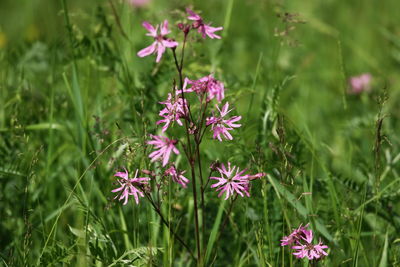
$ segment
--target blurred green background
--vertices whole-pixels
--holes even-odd
[[[227,99],[235,104],[235,111],[244,118],[233,142],[218,143],[208,138],[203,146],[205,167],[217,159],[268,173],[268,178],[254,183],[251,199],[239,199],[216,249],[215,266],[308,266],[305,262],[290,257],[289,251],[280,248],[279,239],[301,223],[310,222],[317,236],[330,246],[329,255],[320,266],[400,266],[399,149],[400,91],[399,87],[400,45],[399,2],[394,0],[378,1],[272,1],[256,0],[198,1],[152,0],[148,5],[137,7],[121,0],[100,1],[56,0],[1,0],[0,6],[0,255],[4,265],[53,265],[101,266],[128,264],[125,259],[144,266],[190,265],[183,251],[175,249],[167,230],[162,227],[148,204],[122,206],[112,201],[113,173],[124,165],[130,168],[150,168],[146,159],[149,149],[143,146],[147,134],[155,133],[160,101],[165,99],[176,75],[171,54],[167,52],[160,64],[154,64],[155,57],[137,58],[136,53],[151,42],[140,23],[146,20],[156,24],[168,18],[174,36],[179,40],[176,24],[185,19],[185,8],[191,6],[215,26],[224,26],[221,40],[204,40],[194,37],[188,47],[185,76],[199,78],[212,72],[225,83]],[[192,200],[188,193],[175,187],[176,193],[168,198],[169,205],[174,207],[170,220],[190,227],[178,229],[184,238],[191,239],[192,223]],[[373,76],[371,91],[356,95],[349,94],[348,78],[367,72]],[[210,190],[207,194],[210,232],[221,202]],[[162,249],[152,251],[149,246]]]

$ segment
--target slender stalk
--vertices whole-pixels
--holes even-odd
[[[206,112],[208,103],[207,100],[207,94],[203,94],[202,98],[201,99],[201,105],[200,114],[198,122],[199,125],[197,135],[195,136],[197,160],[200,178],[200,186],[201,206],[202,226],[202,230],[203,242],[205,242],[204,238],[205,236],[205,221],[204,221],[206,217],[205,214],[205,207],[204,190],[205,192],[204,186],[204,182],[202,172],[202,167],[201,162],[200,151],[201,137],[202,137],[201,133]],[[203,104],[204,99],[205,103]],[[204,249],[204,253],[206,252]]]
[[[187,144],[188,151],[187,156],[191,170],[192,180],[192,187],[194,203],[195,231],[195,235],[197,250],[197,265],[200,266],[202,261],[201,256],[201,250],[199,230],[198,206],[197,199],[196,181],[195,166],[195,158],[193,153],[192,155],[192,150],[189,132],[188,120],[193,121],[189,105],[185,111],[185,112],[189,114],[189,118],[184,120],[185,122],[186,134],[188,145]],[[180,65],[178,62],[176,53],[175,49],[172,49],[176,68],[179,76],[180,90],[182,94],[183,101],[185,101],[185,95],[183,89],[183,74],[184,52],[185,46],[187,39],[187,33],[185,33],[184,38],[181,55]]]
[[[200,178],[200,185],[201,207],[202,225],[202,230],[203,242],[205,242],[204,238],[205,236],[205,221],[204,221],[206,217],[205,216],[205,209],[204,190],[203,182],[202,169],[200,155],[200,143],[196,143],[196,149],[198,166]],[[204,252],[205,254],[205,249]]]
[[[211,169],[209,174],[208,177],[207,181],[204,187],[205,189],[208,185],[210,180],[210,178],[213,172],[213,170]]]
[[[191,170],[193,182],[192,183],[193,193],[194,205],[195,225],[196,239],[197,249],[198,265],[201,266],[201,248],[200,244],[199,227],[198,208],[197,198],[196,185],[196,180],[194,162],[191,162]]]
[[[120,19],[113,2],[112,0],[108,0],[110,6],[115,19],[117,25],[119,30],[122,36],[129,41],[129,39],[127,35],[123,29]]]
[[[183,76],[183,60],[181,60],[181,64],[178,63],[176,52],[174,48],[171,50],[173,51],[173,55],[176,68],[178,72],[179,80],[179,87],[182,94],[182,98],[185,102],[185,94],[183,90],[183,83],[184,85]],[[189,104],[187,107],[188,110],[185,110],[185,113],[188,113],[189,117],[190,120],[194,122],[190,108]],[[186,34],[184,40],[184,41],[182,49],[182,56],[183,58],[186,39]],[[175,89],[174,90],[175,92]]]
[[[181,58],[180,66],[181,72],[183,68],[184,56],[185,47],[187,39],[188,33],[185,33],[184,35],[184,39],[183,44]]]
[[[201,143],[202,137],[204,133],[202,135],[201,131],[203,127],[203,124],[205,120],[205,117],[208,104],[207,97],[207,93],[204,93],[201,99],[201,104],[200,115],[198,121],[199,121],[199,125],[197,134],[196,138],[196,142],[199,144]],[[202,103],[205,98],[205,104]],[[208,86],[208,81],[206,86],[207,88]],[[204,105],[204,109],[203,106],[203,104]]]
[[[205,130],[201,133],[200,138],[200,142],[201,142],[205,133],[208,126],[207,126],[203,129]]]
[[[151,204],[153,208],[159,216],[164,225],[168,228],[171,234],[181,243],[183,247],[185,247],[193,259],[196,259],[193,253],[189,247],[180,237],[171,227],[170,222],[167,221],[164,217],[161,211],[157,205],[154,202],[151,196],[144,190],[142,190],[147,198]]]
[[[180,66],[177,60],[176,52],[174,48],[172,49],[175,65],[179,75],[180,89],[184,88],[183,87],[183,76],[181,74],[182,71]]]

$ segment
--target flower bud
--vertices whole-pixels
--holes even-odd
[[[141,172],[147,175],[151,176],[155,176],[155,173],[152,171],[144,169],[145,170],[141,170]]]
[[[185,26],[183,23],[178,23],[178,25],[177,25],[180,30],[184,30]]]
[[[210,166],[210,169],[213,171],[217,171],[217,168],[220,167],[220,163],[217,159],[217,161],[213,161]]]

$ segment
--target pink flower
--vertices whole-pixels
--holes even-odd
[[[178,95],[179,94],[183,92],[187,93],[191,92],[195,92],[199,97],[202,97],[205,93],[207,96],[207,101],[211,101],[214,98],[216,98],[218,102],[221,102],[224,97],[224,86],[222,82],[215,79],[212,74],[209,75],[201,78],[197,80],[190,80],[186,78],[183,86],[183,90],[176,91]],[[192,87],[187,89],[186,88],[189,83]]]
[[[304,241],[308,243],[312,243],[313,239],[313,234],[312,230],[303,229],[303,235],[301,237]],[[300,242],[300,240],[297,240],[297,242]]]
[[[317,245],[314,245],[314,255],[318,255],[319,256],[318,258],[323,257],[328,255],[328,253],[323,249],[328,249],[328,246],[327,245],[323,245],[322,241],[320,239],[319,242]],[[314,256],[316,258],[318,257]]]
[[[246,169],[241,171],[234,165],[231,169],[231,164],[232,163],[228,162],[228,169],[226,169],[225,165],[221,163],[220,167],[216,167],[222,177],[210,177],[210,179],[217,180],[218,182],[210,186],[212,188],[218,187],[216,191],[220,191],[218,197],[225,193],[225,200],[227,199],[236,192],[238,194],[242,197],[245,195],[250,198],[249,187],[250,189],[249,183],[250,181],[249,177],[256,177],[254,176],[261,177],[266,174],[259,174],[251,176],[252,175],[243,174],[248,170]]]
[[[300,244],[296,246],[293,246],[292,249],[298,250],[292,253],[298,258],[302,258],[307,257],[309,260],[318,259],[322,257],[326,256],[329,254],[323,250],[328,248],[328,246],[324,245],[323,245],[321,241],[316,245],[311,244],[313,243]]]
[[[297,245],[290,247],[296,251],[292,253],[298,258],[302,258],[306,257],[310,260],[317,259],[329,254],[323,250],[328,248],[329,246],[323,245],[321,241],[316,245],[313,245],[313,234],[312,230],[307,230],[308,224],[303,227],[300,224],[299,228],[294,230],[289,236],[285,236],[281,241],[281,246],[290,245],[294,243]]]
[[[188,110],[187,104],[186,100],[185,100],[181,98],[176,99],[172,99],[172,96],[169,92],[168,96],[168,100],[159,103],[165,105],[165,108],[160,111],[159,115],[163,117],[163,119],[156,122],[157,125],[163,123],[165,123],[163,127],[162,128],[162,132],[165,132],[167,130],[171,123],[175,121],[181,126],[183,125],[181,120],[179,119],[181,118],[185,118]]]
[[[296,229],[288,236],[283,237],[283,238],[281,241],[281,246],[292,245],[290,244],[295,243],[300,240],[304,237],[304,232],[308,226],[310,224],[308,224],[303,227],[300,225],[298,229]]]
[[[183,89],[176,92],[176,94],[181,94],[182,92],[187,93],[195,92],[201,98],[205,93],[207,96],[207,102],[211,101],[212,99],[216,98],[219,103],[224,99],[225,95],[225,88],[222,82],[215,79],[212,74],[201,78],[197,80],[190,80],[186,77],[183,85]],[[186,89],[189,83],[193,87]]]
[[[250,181],[261,178],[262,177],[266,176],[266,173],[258,173],[254,175],[249,175],[248,177]]]
[[[134,7],[142,7],[147,5],[152,1],[150,0],[128,0],[127,2]]]
[[[351,89],[350,87],[349,93],[354,94],[359,94],[363,92],[364,91],[369,91],[370,89],[370,84],[372,79],[372,75],[368,73],[365,73],[358,76],[351,77],[349,81],[350,85]]]
[[[165,175],[167,175],[171,176],[172,180],[177,183],[181,185],[182,185],[182,187],[186,188],[189,181],[185,176],[182,175],[187,171],[179,171],[174,167],[176,166],[171,166],[170,168],[165,171]]]
[[[227,139],[232,140],[233,138],[229,131],[239,127],[242,125],[240,124],[235,124],[235,122],[239,121],[241,118],[241,116],[234,116],[228,119],[224,119],[224,117],[232,110],[228,110],[229,108],[229,104],[228,102],[222,107],[222,111],[216,104],[216,107],[221,115],[219,117],[215,117],[213,112],[213,116],[206,119],[206,125],[208,126],[212,124],[211,129],[213,132],[213,139],[218,138],[219,141],[222,141],[221,135],[222,135]]]
[[[179,46],[177,42],[171,39],[164,37],[171,32],[168,28],[168,21],[164,20],[160,27],[160,32],[158,35],[158,29],[159,25],[157,25],[155,29],[150,23],[146,21],[142,23],[143,27],[149,32],[146,35],[154,38],[154,42],[149,46],[139,51],[137,54],[140,57],[144,57],[154,53],[158,53],[157,54],[156,62],[159,62],[161,58],[167,47],[172,48]]]
[[[154,145],[157,150],[151,153],[149,156],[151,158],[151,162],[153,162],[157,160],[158,159],[162,159],[163,163],[162,164],[163,167],[168,163],[171,152],[174,152],[175,154],[179,154],[179,152],[175,145],[177,142],[177,140],[173,140],[163,136],[161,136],[149,135],[151,136],[153,140],[148,141],[147,144]]]
[[[127,176],[129,176],[128,172],[124,167],[125,171],[126,172],[117,172],[114,176],[122,178],[117,180],[120,185],[120,187],[113,190],[112,191],[113,193],[122,191],[123,192],[115,197],[116,199],[119,195],[119,200],[125,199],[123,205],[127,205],[129,195],[133,195],[135,199],[136,204],[139,204],[139,196],[142,197],[144,196],[143,192],[139,188],[144,185],[147,184],[150,179],[151,178],[145,177],[137,177],[138,171],[137,169],[134,178],[130,178]]]
[[[206,38],[206,35],[210,37],[211,39],[218,38],[216,39],[220,39],[222,38],[214,33],[214,32],[219,31],[223,29],[223,27],[211,27],[210,24],[204,24],[202,17],[197,14],[188,8],[186,10],[190,16],[186,17],[190,20],[194,21],[192,25],[193,29],[198,29],[198,31],[202,36],[202,38]]]

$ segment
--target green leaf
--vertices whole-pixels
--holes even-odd
[[[381,260],[379,264],[379,267],[385,267],[389,265],[387,265],[388,261],[388,231],[387,231],[385,236],[385,240],[384,247],[382,253]]]
[[[78,229],[74,228],[69,225],[68,226],[69,228],[72,233],[76,236],[80,238],[85,238],[85,231],[83,230]]]
[[[206,265],[210,257],[217,235],[217,234],[219,231],[219,227],[221,222],[222,216],[226,202],[228,202],[223,199],[221,199],[221,200],[216,218],[214,222],[212,230],[207,245],[206,252],[205,263]]]

